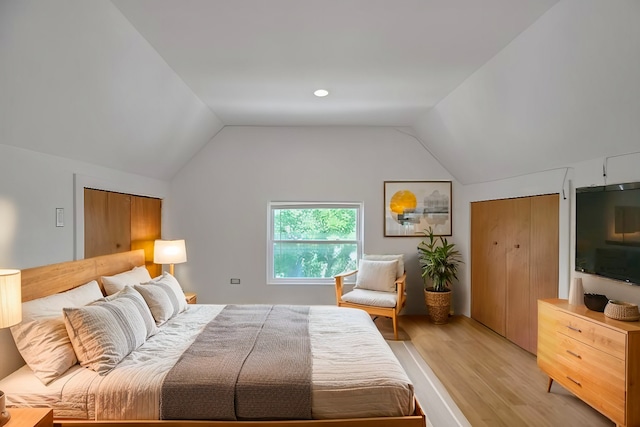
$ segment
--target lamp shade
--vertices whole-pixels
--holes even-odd
[[[0,269],[0,328],[4,328],[9,327],[21,322],[22,318],[21,283],[21,274],[20,270],[16,270]]]
[[[159,264],[175,264],[182,263],[187,261],[185,240],[155,240],[154,247],[154,263]]]

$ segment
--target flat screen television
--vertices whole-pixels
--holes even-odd
[[[640,182],[632,183],[576,188],[576,236],[575,267],[576,271],[593,274],[630,283],[636,285],[640,285]]]

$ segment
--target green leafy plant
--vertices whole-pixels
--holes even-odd
[[[457,270],[459,265],[462,261],[460,252],[456,249],[454,244],[449,242],[441,236],[436,237],[431,227],[423,232],[426,237],[417,247],[419,255],[419,262],[422,269],[422,277],[432,280],[433,288],[427,289],[437,292],[445,292],[449,290],[447,286],[453,279],[457,279]]]

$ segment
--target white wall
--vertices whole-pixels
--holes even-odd
[[[25,0],[2,0],[0,4],[0,62],[2,66],[0,91],[0,143],[73,159],[159,179],[169,180],[223,125],[217,117],[192,91],[158,53],[109,0],[59,0],[53,1]]]
[[[364,249],[366,253],[404,253],[408,275],[408,296],[407,313],[425,312],[424,300],[416,247],[421,238],[383,237],[383,184],[385,180],[448,180],[452,178],[414,137],[393,128],[225,127],[171,182],[171,199],[165,204],[169,217],[164,230],[165,238],[186,238],[188,263],[176,265],[176,274],[185,288],[198,293],[198,301],[205,303],[262,303],[335,304],[334,286],[290,286],[266,285],[267,205],[268,201],[364,201],[365,231]],[[241,285],[229,285],[230,278],[241,278]],[[455,198],[458,187],[454,182],[454,209],[457,202]]]
[[[640,2],[633,0],[562,0],[552,7],[526,30],[420,119],[414,126],[425,143],[448,170],[463,184],[477,183],[562,167],[572,163],[640,150],[640,85],[638,79],[640,70]]]
[[[7,146],[0,144],[0,268],[15,268],[20,269],[66,261],[74,259],[74,234],[75,230],[74,199],[74,174],[81,176],[85,182],[90,182],[101,188],[117,189],[127,192],[164,197],[168,194],[169,183],[62,158]],[[0,330],[0,378],[23,364],[18,355],[8,330]],[[55,208],[63,208],[65,215],[65,227],[56,227]]]

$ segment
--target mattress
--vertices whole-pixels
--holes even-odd
[[[44,406],[54,408],[54,417],[97,420],[158,419],[160,412],[159,404],[162,381],[167,373],[205,325],[214,318],[224,305],[189,305],[188,310],[163,325],[158,333],[129,355],[112,371],[104,376],[76,365],[59,378],[45,387],[26,366],[0,381],[0,389],[6,393],[8,406]],[[393,353],[376,328],[368,314],[361,310],[331,306],[312,306],[310,310],[309,329],[313,361],[312,416],[317,419],[399,416],[411,415],[414,411],[413,386]]]

